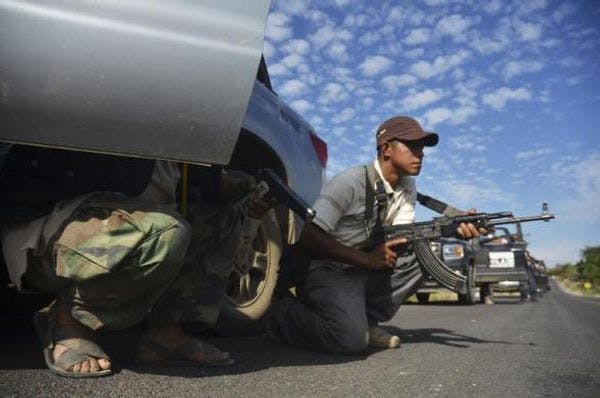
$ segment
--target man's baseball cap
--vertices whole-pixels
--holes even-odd
[[[379,146],[394,139],[402,141],[422,141],[425,146],[435,146],[438,142],[439,138],[437,134],[432,132],[425,132],[417,121],[412,118],[404,116],[397,116],[389,119],[382,123],[377,130],[376,138],[378,147]]]

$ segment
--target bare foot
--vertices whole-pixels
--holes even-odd
[[[89,338],[93,335],[93,331],[83,325],[73,318],[71,316],[65,307],[59,303],[56,304],[56,321],[58,328],[62,325],[67,325],[72,330],[76,330],[75,335],[85,338]],[[89,357],[89,359],[80,363],[72,365],[67,371],[77,373],[90,373],[111,369],[111,364],[109,360],[102,358]],[[60,344],[55,344],[53,351],[54,362],[65,352],[70,348]]]

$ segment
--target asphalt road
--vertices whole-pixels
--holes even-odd
[[[520,304],[516,298],[503,298],[495,305],[460,306],[453,301],[426,305],[406,304],[386,327],[400,335],[403,343],[401,349],[372,351],[360,356],[339,357],[304,351],[272,343],[261,336],[229,338],[209,337],[208,341],[235,354],[237,362],[233,367],[193,369],[186,368],[142,369],[126,362],[135,344],[135,331],[105,336],[103,345],[121,367],[109,378],[80,380],[59,378],[46,370],[28,315],[4,311],[0,316],[0,396],[123,396],[288,397],[315,396],[338,397],[357,396],[398,397],[476,396],[491,397],[523,396],[532,397],[600,397],[600,300],[570,296],[554,287],[540,302]]]

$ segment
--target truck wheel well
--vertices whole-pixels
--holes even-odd
[[[252,133],[242,129],[231,158],[230,164],[228,168],[245,171],[249,173],[253,173],[263,168],[270,168],[287,182],[287,176],[283,164],[274,151],[261,139]]]

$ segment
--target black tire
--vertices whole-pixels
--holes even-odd
[[[214,329],[221,335],[236,335],[253,333],[261,327],[259,321],[269,308],[277,281],[279,269],[279,262],[282,251],[281,235],[274,210],[270,212],[264,218],[259,228],[254,242],[255,254],[255,260],[247,274],[240,275],[234,270],[230,276],[230,279],[225,291],[225,299],[218,318],[217,324]]]
[[[429,303],[430,293],[416,293],[416,297],[419,304],[427,304]]]
[[[458,300],[460,304],[465,305],[474,305],[477,300],[477,294],[475,283],[475,278],[476,268],[473,262],[468,266],[467,273],[467,290],[466,294],[458,294]]]

